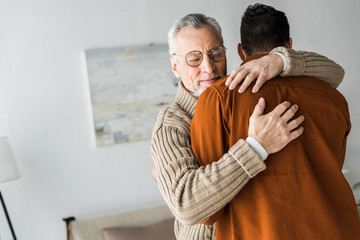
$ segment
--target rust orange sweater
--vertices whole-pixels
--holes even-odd
[[[301,137],[291,142],[286,148],[275,154],[270,155],[266,161],[267,169],[259,174],[246,185],[241,192],[232,199],[226,207],[209,219],[208,224],[217,221],[216,239],[221,240],[241,239],[250,240],[313,240],[323,239],[330,240],[360,240],[360,223],[354,198],[351,189],[341,171],[345,157],[346,141],[351,126],[347,103],[344,97],[336,90],[323,82],[313,78],[303,77],[294,78],[277,78],[266,83],[258,93],[254,95],[250,90],[240,95],[236,90],[230,91],[225,86],[224,79],[217,81],[200,96],[191,126],[191,137],[194,153],[202,166],[213,162],[220,158],[233,145],[241,138],[247,138],[249,119],[258,100],[262,96],[266,101],[266,113],[285,100],[298,104],[300,108],[299,113],[305,116],[304,126],[305,130]]]

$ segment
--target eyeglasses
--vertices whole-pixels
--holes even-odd
[[[185,60],[188,65],[192,67],[196,67],[200,65],[202,63],[203,57],[203,53],[200,51],[191,51],[185,55]],[[225,58],[226,54],[226,48],[224,47],[216,47],[207,51],[206,53],[212,61],[217,62],[221,61]],[[182,56],[175,53],[173,53],[172,56]]]

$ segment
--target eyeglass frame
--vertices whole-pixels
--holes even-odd
[[[196,67],[200,65],[202,62],[204,58],[203,55],[204,53],[198,50],[194,50],[189,52],[185,55],[179,55],[175,53],[172,54],[172,56],[181,56],[185,58],[185,62],[186,62],[188,66],[192,67]],[[218,46],[208,50],[206,53],[212,61],[217,62],[219,62],[226,58],[226,52],[227,48],[223,46]],[[191,53],[195,53],[193,52],[197,52],[201,53],[201,61],[196,65],[190,65],[188,62],[186,57]],[[215,57],[210,55],[211,53],[209,52],[217,48],[222,49],[223,49],[225,54],[224,53],[224,57],[217,61],[212,58]]]

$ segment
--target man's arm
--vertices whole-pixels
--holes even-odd
[[[193,153],[191,146],[189,134],[182,130],[180,121],[172,126],[164,124],[160,124],[159,128],[154,131],[151,146],[151,150],[156,170],[158,186],[162,195],[175,216],[183,223],[187,225],[191,225],[204,222],[210,216],[220,209],[223,205],[222,200],[226,203],[232,199],[235,195],[244,185],[250,177],[238,163],[235,158],[241,158],[248,161],[247,171],[254,176],[265,168],[264,162],[245,140],[240,140],[233,148],[234,154],[227,153],[219,157],[220,160],[204,167],[199,167],[198,161]],[[158,118],[158,122],[162,122],[165,112],[161,112]],[[225,196],[223,200],[218,197],[219,192],[223,192]],[[229,185],[229,180],[233,183]],[[226,189],[222,188],[226,185]]]
[[[203,224],[189,225],[185,225],[182,223],[177,219],[176,218],[174,225],[174,230],[176,238],[176,239],[181,240],[195,240],[193,239],[200,240],[215,240],[216,224],[209,226]]]
[[[202,240],[214,240],[215,238],[215,230],[216,232],[215,226],[217,224],[209,225],[200,224],[192,225],[186,225],[181,222],[177,219],[175,219],[174,227],[174,231],[176,238],[176,239],[187,240],[195,240],[193,239]],[[157,179],[155,166],[153,166],[152,171],[152,176],[157,183]]]
[[[226,83],[232,91],[233,89],[241,83],[239,90],[240,93],[244,92],[255,79],[256,83],[253,88],[253,92],[257,92],[265,82],[273,78],[278,75],[283,77],[298,76],[305,76],[317,78],[336,88],[340,85],[344,77],[344,69],[339,65],[326,57],[316,53],[311,52],[299,51],[283,47],[277,47],[270,52],[270,54],[258,59],[246,63],[238,67],[232,71],[227,80]],[[274,54],[278,52],[283,54],[286,60],[287,66],[284,72],[281,72],[284,66],[284,62],[281,57]]]
[[[269,53],[280,52],[284,54],[288,62],[288,69],[279,75],[283,77],[298,76],[305,76],[317,78],[336,88],[339,86],[343,79],[345,73],[343,68],[339,65],[333,61],[326,57],[319,54],[313,52],[299,51],[283,47],[277,47]]]

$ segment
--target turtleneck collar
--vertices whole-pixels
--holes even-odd
[[[192,116],[194,115],[196,105],[197,101],[197,98],[194,96],[186,89],[185,88],[181,80],[178,85],[179,85],[178,90],[176,97],[176,102],[178,102],[184,109],[187,112]]]

